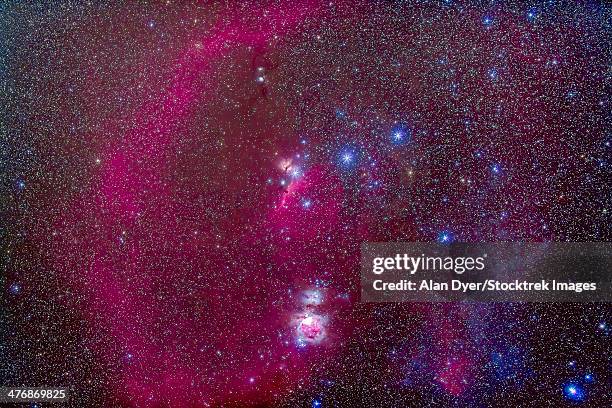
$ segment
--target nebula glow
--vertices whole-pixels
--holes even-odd
[[[12,2],[1,7],[4,37],[0,73],[5,94],[0,133],[3,313],[1,334],[2,385],[62,385],[71,387],[70,406],[156,407],[333,406],[548,406],[566,403],[609,406],[606,385],[610,308],[608,304],[367,304],[359,302],[360,244],[366,242],[610,241],[609,5],[603,2],[521,4],[514,2],[324,2],[310,1],[211,2],[74,2],[58,4]]]

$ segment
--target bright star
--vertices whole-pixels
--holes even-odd
[[[526,14],[527,20],[531,22],[535,20],[537,18],[538,12],[536,8],[530,8]]]
[[[568,399],[572,401],[583,401],[585,398],[585,392],[583,388],[579,384],[575,383],[569,383],[563,387],[563,392],[564,396]]]
[[[441,243],[445,244],[446,243],[450,243],[453,241],[453,237],[451,233],[447,231],[442,231],[438,236],[438,242]]]
[[[488,70],[488,75],[491,80],[496,81],[498,78],[498,73],[497,69],[493,68],[492,68]]]
[[[342,150],[339,156],[339,164],[346,169],[349,169],[354,167],[356,163],[356,155],[355,153],[351,148]]]
[[[302,207],[305,209],[307,209],[311,207],[312,205],[312,201],[309,199],[303,199],[302,202]]]
[[[392,143],[396,145],[401,145],[409,141],[411,134],[411,130],[407,126],[403,124],[399,124],[394,127],[391,132],[390,138]]]
[[[302,173],[299,167],[294,167],[290,170],[290,174],[292,178],[299,178],[302,174]]]

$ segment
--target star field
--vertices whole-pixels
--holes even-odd
[[[413,303],[375,304],[359,302],[360,244],[366,242],[610,241],[611,235],[610,6],[604,2],[316,1],[206,4],[169,2],[8,3],[1,5],[0,75],[3,104],[0,122],[0,224],[1,254],[0,386],[64,385],[72,390],[68,406],[151,407],[269,406],[288,407],[485,407],[608,406],[612,401],[610,389],[610,307],[608,303]]]

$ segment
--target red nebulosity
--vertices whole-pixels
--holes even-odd
[[[313,339],[317,337],[321,331],[320,322],[319,324],[319,319],[315,317],[310,316],[305,318],[304,318],[300,324],[299,328],[302,334],[308,338]]]
[[[433,312],[429,318],[435,324],[432,329],[434,342],[432,346],[436,351],[437,358],[434,364],[433,370],[436,375],[436,380],[443,389],[456,396],[461,395],[471,384],[477,368],[469,349],[458,347],[462,344],[470,344],[467,325],[468,312],[461,309],[457,310],[447,305],[443,305],[441,309],[443,314],[449,314],[450,318]]]
[[[318,166],[305,171],[304,175],[297,179],[289,181],[289,185],[282,190],[281,197],[278,203],[273,209],[270,216],[273,227],[278,230],[283,230],[283,239],[297,240],[301,242],[307,242],[314,239],[318,234],[323,234],[336,229],[342,220],[340,212],[343,189],[337,178],[330,169],[322,166]]]
[[[455,359],[449,360],[446,365],[437,377],[437,381],[441,384],[442,388],[446,390],[450,393],[456,396],[460,395],[468,386],[471,382],[472,378],[468,376],[472,364],[465,356],[459,356]]]
[[[294,335],[287,315],[302,307],[290,298],[279,308],[270,302],[280,296],[270,284],[263,266],[268,261],[265,252],[244,262],[241,250],[253,245],[251,237],[240,238],[236,248],[219,248],[215,235],[186,202],[179,201],[163,175],[169,168],[166,158],[180,134],[178,130],[198,104],[205,102],[214,85],[202,80],[214,65],[235,47],[261,47],[274,38],[290,35],[303,20],[317,11],[316,4],[302,3],[298,5],[265,6],[256,12],[229,10],[197,45],[186,50],[176,63],[172,81],[165,95],[143,107],[134,117],[136,126],[121,136],[120,141],[107,146],[100,172],[99,191],[86,192],[97,198],[93,201],[78,199],[68,217],[58,223],[65,231],[78,232],[89,247],[75,242],[70,250],[88,254],[88,262],[80,279],[87,306],[83,313],[110,335],[108,344],[99,344],[100,355],[109,362],[120,360],[120,371],[116,373],[117,397],[136,406],[153,407],[165,403],[178,407],[255,399],[266,400],[270,390],[281,394],[309,371],[304,359],[295,352]],[[177,294],[173,286],[177,280],[183,283],[193,281],[194,287],[206,282],[207,290]],[[295,182],[293,189],[307,189],[310,182],[319,182],[320,172],[313,169],[301,184]],[[232,278],[232,269],[253,270],[241,282]],[[315,322],[304,327],[308,337],[316,337],[321,328]],[[336,210],[332,206],[316,210],[333,222]],[[227,235],[237,234],[242,225],[228,225]],[[181,224],[181,219],[195,219],[193,230]],[[290,197],[285,205],[295,205]],[[96,226],[88,231],[85,224]]]
[[[548,204],[537,199],[538,183],[523,175],[533,173],[533,139],[557,137],[548,124],[518,114],[529,91],[502,87],[490,92],[477,68],[457,69],[456,81],[473,94],[471,98],[501,121],[510,117],[514,131],[510,138],[496,127],[481,137],[467,123],[479,119],[466,108],[465,118],[453,112],[455,103],[444,103],[444,93],[428,73],[446,54],[419,61],[416,50],[394,69],[398,78],[415,74],[399,88],[359,70],[359,60],[319,74],[313,62],[310,72],[299,72],[299,79],[356,71],[359,77],[326,95],[314,93],[313,111],[323,97],[348,107],[346,126],[336,133],[337,121],[318,111],[311,142],[319,147],[316,159],[274,154],[290,152],[281,120],[262,113],[256,97],[235,116],[216,106],[224,92],[239,93],[229,80],[222,86],[214,80],[228,58],[249,57],[274,43],[299,37],[302,23],[319,18],[318,2],[286,2],[282,5],[243,6],[221,11],[203,37],[190,40],[170,69],[166,91],[138,107],[126,131],[107,126],[115,137],[96,135],[102,142],[94,187],[78,193],[73,204],[55,222],[64,242],[55,249],[55,264],[74,280],[84,316],[108,340],[96,343],[97,358],[112,366],[118,400],[138,407],[236,405],[281,399],[312,378],[313,367],[347,344],[351,327],[359,328],[365,339],[378,355],[378,344],[395,333],[378,325],[379,339],[367,337],[378,318],[373,307],[356,305],[354,315],[342,316],[343,307],[357,299],[360,241],[435,239],[439,230],[453,227],[464,240],[479,240],[478,231],[503,238],[522,228],[528,237],[548,234],[530,227],[541,224],[540,210]],[[422,316],[436,327],[428,328],[420,345],[430,346],[436,358],[428,365],[444,392],[458,397],[468,389],[477,372],[476,358],[457,349],[456,343],[470,343],[463,314],[437,325],[441,314],[425,311]],[[432,41],[415,41],[408,27],[392,25],[370,31],[384,33],[384,42],[415,46]],[[387,144],[387,133],[404,114],[411,129],[411,147]],[[474,34],[461,27],[453,38],[433,32],[425,35],[445,39],[437,54],[457,50],[455,60],[464,52],[457,43]],[[360,25],[369,5],[361,5],[351,20],[333,19],[342,33],[358,42],[351,29]],[[353,170],[337,164],[338,152],[347,145],[354,149],[357,163]],[[231,131],[199,130],[206,115],[217,115]],[[193,173],[183,172],[174,156],[203,156]],[[412,319],[410,306],[396,306],[398,328]],[[483,150],[490,141],[518,138],[528,142],[509,146],[503,142]],[[253,128],[239,128],[238,136],[228,134],[249,117],[255,118]],[[521,207],[508,219],[497,215],[518,205],[506,196],[514,196]],[[325,86],[304,82],[304,92],[325,92]],[[387,122],[386,129],[364,130],[374,119]],[[541,117],[556,117],[550,105],[536,110]],[[502,157],[501,175],[491,175],[490,166]],[[394,67],[394,53],[374,57]],[[536,157],[537,166],[555,166],[551,158]],[[261,84],[261,97],[271,104],[288,102],[267,101],[270,94]],[[509,48],[510,62],[525,51]],[[486,105],[493,92],[504,102]],[[182,145],[185,133],[197,140],[191,145]],[[222,146],[225,150],[196,150],[202,146]],[[316,35],[306,35],[320,54]],[[511,74],[499,68],[500,84]],[[274,184],[265,185],[266,177],[251,176],[274,175]],[[550,151],[567,149],[551,142]],[[452,205],[442,200],[444,195],[453,195]],[[382,112],[369,112],[369,106],[378,106]],[[275,76],[273,63],[264,66]],[[231,160],[235,151],[242,151],[237,160]],[[482,184],[491,188],[475,193]],[[513,182],[501,185],[501,177]],[[474,156],[484,150],[483,160]]]

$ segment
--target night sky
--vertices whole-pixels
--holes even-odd
[[[560,304],[526,303],[359,303],[361,242],[612,241],[611,5],[604,2],[465,2],[447,1],[125,2],[3,2],[0,6],[0,273],[0,386],[70,386],[72,407],[513,407],[611,406],[611,303]]]

